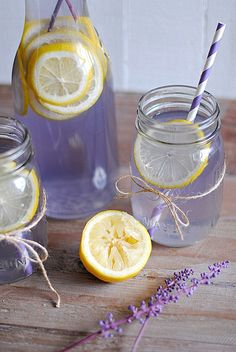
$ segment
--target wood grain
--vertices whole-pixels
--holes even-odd
[[[0,287],[0,351],[15,352],[54,352],[71,342],[97,329],[99,320],[104,318],[108,311],[114,312],[116,318],[124,316],[130,303],[137,304],[144,298],[148,298],[164,280],[176,270],[192,266],[197,273],[204,270],[209,263],[229,258],[232,265],[209,287],[203,287],[190,299],[184,298],[176,304],[168,306],[160,317],[149,324],[139,347],[139,351],[184,352],[199,352],[199,350],[210,352],[236,352],[236,206],[235,202],[236,188],[236,157],[234,153],[236,133],[234,118],[236,111],[236,102],[222,101],[224,115],[222,128],[228,160],[228,171],[231,175],[226,177],[222,215],[213,233],[204,241],[194,246],[177,249],[154,245],[152,255],[145,269],[135,278],[119,284],[105,284],[88,274],[81,263],[77,254],[84,221],[49,221],[49,247],[50,257],[46,264],[47,271],[53,284],[60,292],[62,299],[62,306],[59,310],[52,307],[52,297],[43,279],[41,272],[36,273],[24,281]],[[123,171],[127,168],[132,140],[138,94],[118,94],[117,95],[117,113],[119,132],[120,160]],[[129,351],[139,327],[138,323],[125,327],[124,334],[109,340],[100,338],[78,349],[78,351],[105,351],[124,352]],[[4,114],[12,112],[10,91],[8,87],[1,87],[0,92],[0,109]],[[110,207],[131,211],[129,200],[116,200]]]

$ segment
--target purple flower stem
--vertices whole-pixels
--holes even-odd
[[[147,323],[151,317],[158,317],[165,305],[177,302],[182,294],[188,297],[191,296],[200,285],[208,285],[212,283],[212,279],[216,278],[220,274],[222,269],[227,268],[229,264],[228,260],[222,262],[213,264],[208,267],[209,271],[201,273],[199,278],[190,278],[193,274],[193,269],[184,269],[178,273],[174,273],[173,277],[165,280],[165,287],[160,286],[155,294],[149,298],[148,302],[142,301],[140,306],[131,305],[127,308],[131,311],[131,314],[125,318],[116,321],[113,317],[112,313],[108,314],[106,319],[100,321],[100,329],[84,338],[75,342],[58,352],[67,352],[74,348],[92,340],[99,336],[103,336],[104,338],[113,337],[112,332],[122,332],[120,325],[132,323],[133,321],[138,320],[142,325],[142,326],[132,348],[132,352],[135,352],[139,343]],[[191,284],[187,285],[187,280],[190,280]]]
[[[63,0],[58,0],[52,15],[51,18],[48,29],[48,33],[49,32],[52,30],[55,23],[55,21],[61,7]]]
[[[78,17],[74,9],[73,8],[72,4],[70,0],[65,0],[71,13],[72,17],[73,17],[75,22],[77,22],[77,17]]]
[[[149,318],[147,317],[142,325],[136,338],[134,342],[133,346],[131,350],[131,352],[136,352],[138,345],[141,339],[143,334],[148,322],[149,322]]]
[[[71,344],[64,348],[57,352],[67,352],[76,347],[84,344],[92,340],[93,340],[99,336],[102,332],[101,330],[99,331],[98,331],[94,333],[89,335],[82,339]]]

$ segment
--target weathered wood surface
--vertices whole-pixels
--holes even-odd
[[[225,181],[224,200],[221,217],[215,230],[206,240],[192,247],[176,249],[154,245],[152,255],[145,269],[135,278],[119,284],[104,284],[87,273],[81,264],[77,254],[82,229],[84,225],[83,221],[64,222],[60,221],[49,221],[49,244],[50,258],[46,265],[52,283],[60,292],[63,306],[59,309],[52,308],[51,295],[39,271],[24,281],[0,287],[0,352],[54,352],[71,342],[97,329],[99,320],[105,317],[106,312],[113,311],[117,319],[127,313],[127,304],[138,304],[141,299],[149,297],[170,273],[176,270],[192,266],[198,273],[210,263],[228,258],[232,265],[209,287],[201,287],[191,299],[184,298],[177,303],[167,306],[159,318],[150,322],[139,347],[139,351],[182,352],[199,352],[199,350],[213,352],[236,352],[236,181],[236,123],[236,102],[222,101],[224,115],[223,124],[223,132],[228,162],[228,175]],[[138,94],[117,94],[117,110],[119,130],[119,140],[121,165],[124,169],[128,166],[129,153],[134,132],[134,123]],[[126,327],[122,336],[117,336],[110,340],[98,339],[76,350],[81,351],[129,351],[139,327],[138,323]],[[1,87],[0,92],[0,112],[5,113],[12,113],[10,93],[8,87]],[[110,207],[130,211],[130,203],[126,200],[114,202]]]

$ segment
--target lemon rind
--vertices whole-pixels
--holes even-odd
[[[210,153],[210,148],[211,144],[207,143],[205,147],[203,148],[209,151],[207,156],[206,156],[204,161],[202,161],[201,166],[188,178],[183,182],[181,183],[177,183],[173,185],[163,184],[156,182],[155,182],[144,174],[141,170],[138,164],[137,159],[137,153],[136,148],[137,150],[136,144],[138,140],[138,138],[143,138],[138,136],[137,137],[134,146],[134,159],[135,165],[140,175],[146,182],[159,188],[166,189],[170,189],[183,188],[189,185],[194,181],[201,175],[208,163],[208,157]],[[179,122],[191,124],[193,123],[187,120],[176,119],[175,122]],[[203,131],[198,130],[198,133],[199,137],[204,137],[204,135]],[[171,123],[171,121],[169,121],[165,123]]]
[[[147,230],[141,223],[136,220],[137,225],[142,230],[145,235],[145,241],[146,249],[141,261],[129,268],[121,271],[114,271],[110,269],[105,268],[99,263],[96,260],[91,252],[88,244],[89,230],[92,224],[94,224],[96,217],[101,217],[100,221],[103,215],[111,215],[125,213],[121,211],[115,210],[107,210],[97,214],[91,219],[87,223],[83,231],[79,252],[80,258],[83,264],[88,271],[96,277],[103,281],[108,282],[118,282],[122,281],[127,280],[137,275],[145,266],[149,258],[151,253],[152,247],[150,236]]]

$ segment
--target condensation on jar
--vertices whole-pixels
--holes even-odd
[[[190,245],[204,239],[213,229],[219,217],[221,207],[223,191],[223,182],[218,182],[223,178],[224,168],[224,151],[222,139],[220,132],[220,111],[219,106],[215,98],[207,92],[204,93],[197,117],[193,124],[186,120],[195,92],[195,87],[177,85],[157,88],[145,94],[140,100],[138,106],[136,124],[137,132],[131,157],[131,174],[142,179],[150,187],[161,192],[169,197],[186,215],[189,221],[189,227],[179,224],[182,235],[177,231],[176,222],[165,201],[153,192],[142,192],[133,196],[131,201],[134,216],[144,224],[155,242],[166,246],[179,247]],[[132,191],[137,192],[141,189],[132,181]],[[217,188],[207,195],[203,195],[218,184]],[[183,199],[196,195],[201,196],[196,199]]]

